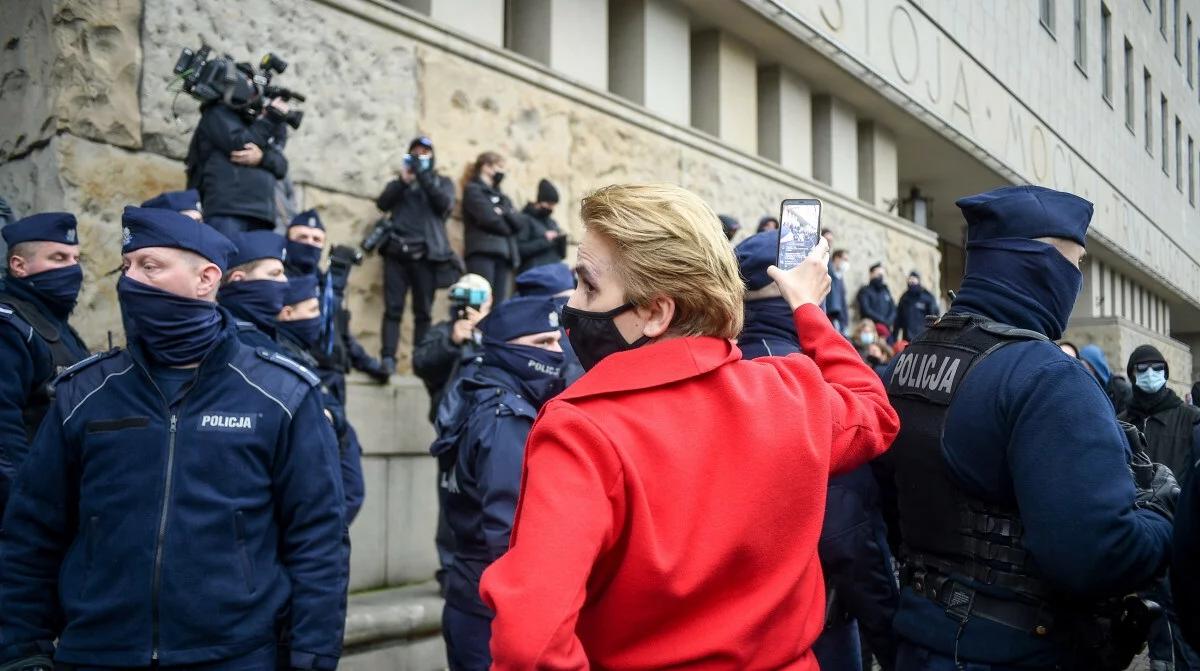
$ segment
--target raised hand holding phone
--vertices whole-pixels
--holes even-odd
[[[777,266],[784,270],[789,270],[803,262],[818,242],[820,230],[821,201],[814,199],[787,199],[781,202],[779,238],[777,257]]]
[[[775,266],[769,267],[767,272],[776,283],[782,295],[793,311],[806,304],[819,305],[831,288],[831,280],[828,273],[828,266],[830,251],[828,243],[825,239],[818,236],[818,241],[801,263],[787,271]]]

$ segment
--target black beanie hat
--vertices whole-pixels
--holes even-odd
[[[537,191],[537,202],[559,203],[559,194],[555,186],[549,181],[543,178],[539,181]]]
[[[1130,356],[1127,366],[1127,378],[1132,381],[1135,377],[1134,367],[1140,363],[1149,363],[1160,362],[1166,365],[1165,373],[1168,380],[1170,376],[1169,367],[1160,351],[1151,345],[1143,345],[1136,348]]]

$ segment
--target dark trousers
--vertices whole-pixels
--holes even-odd
[[[448,604],[443,609],[443,633],[447,650],[447,659],[450,671],[486,671],[491,667],[490,644],[490,619],[460,610]]]
[[[251,653],[231,659],[189,665],[141,667],[147,669],[157,669],[161,671],[275,671],[277,656],[280,652],[275,642]],[[133,671],[133,669],[69,664],[56,661],[55,666],[56,671]]]
[[[391,258],[384,258],[384,296],[385,308],[381,329],[381,358],[395,358],[400,335],[400,327],[407,296],[411,290],[414,325],[413,346],[420,343],[431,324],[431,310],[436,284],[435,266],[427,261],[403,261]]]
[[[897,650],[896,671],[1008,671],[1005,667],[987,664],[964,662],[956,662],[953,657],[944,655],[901,639]]]
[[[205,218],[205,222],[227,237],[231,238],[236,234],[249,231],[264,230],[273,230],[275,224],[253,218],[234,215],[215,215]]]
[[[497,306],[507,298],[511,273],[511,265],[507,259],[497,256],[486,254],[472,254],[465,259],[468,272],[482,276],[491,284],[493,295],[493,305]]]

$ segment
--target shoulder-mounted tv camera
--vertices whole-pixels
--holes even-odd
[[[173,70],[182,82],[182,89],[203,104],[218,102],[242,112],[252,119],[257,118],[272,99],[305,102],[305,96],[293,90],[272,84],[273,76],[284,72],[289,64],[275,54],[269,53],[263,57],[257,70],[250,63],[236,62],[228,55],[212,58],[210,45],[203,44],[197,51],[183,48]],[[291,110],[281,117],[293,130],[301,126],[303,111]]]

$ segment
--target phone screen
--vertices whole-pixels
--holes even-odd
[[[821,201],[814,199],[787,199],[781,203],[780,234],[776,265],[783,270],[788,270],[798,265],[804,260],[819,241]]]

